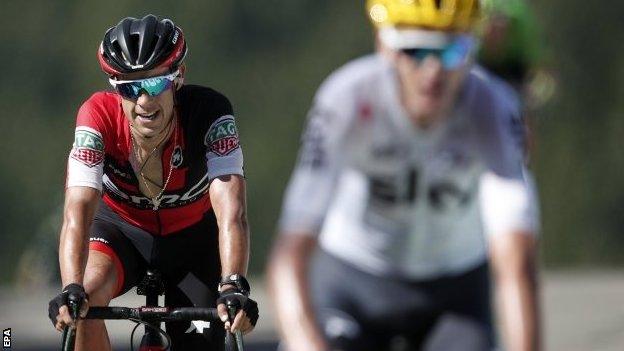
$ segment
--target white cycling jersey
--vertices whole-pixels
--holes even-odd
[[[303,135],[299,159],[286,192],[280,223],[280,231],[287,235],[320,234],[320,244],[323,249],[366,271],[378,274],[388,274],[411,279],[421,279],[465,272],[486,260],[486,234],[499,235],[518,230],[534,233],[537,229],[536,203],[532,188],[523,176],[523,151],[513,121],[518,119],[518,104],[508,99],[511,95],[500,91],[500,82],[481,69],[474,68],[468,73],[452,112],[438,126],[425,130],[416,127],[410,120],[399,101],[397,78],[391,65],[380,55],[370,55],[351,62],[330,76],[320,88],[308,117],[308,124]]]

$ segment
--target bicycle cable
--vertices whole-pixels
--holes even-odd
[[[134,344],[133,346],[134,335],[136,331],[139,326],[144,325],[156,330],[160,335],[165,337],[166,341],[167,341],[164,350],[169,350],[170,347],[172,343],[170,336],[162,329],[158,327],[154,326],[149,323],[145,321],[139,320],[140,319],[129,318],[128,320],[132,321],[132,322],[136,323],[131,333],[130,347],[130,351],[134,351]]]

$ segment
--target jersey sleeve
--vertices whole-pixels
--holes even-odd
[[[348,98],[341,99],[337,96],[333,97],[345,102],[340,106],[326,98],[328,94],[318,94],[312,107],[308,114],[307,124],[301,138],[301,143],[297,161],[289,183],[285,192],[279,226],[280,233],[293,234],[318,235],[332,198],[340,171],[344,164],[345,140],[349,125]]]
[[[78,186],[89,187],[102,191],[102,178],[104,165],[105,145],[104,139],[105,133],[103,120],[105,112],[98,104],[96,95],[94,95],[81,106],[77,114],[76,125],[74,136],[74,142],[68,158],[66,188]]]
[[[204,138],[204,143],[206,147],[206,156],[208,175],[210,180],[223,175],[239,175],[244,176],[244,170],[243,153],[240,145],[239,134],[236,125],[231,105],[224,96],[219,102],[218,110],[215,115],[220,116],[212,122],[208,128]]]
[[[485,159],[486,169],[480,180],[480,200],[483,224],[485,231],[488,235],[499,235],[518,231],[536,234],[539,228],[538,211],[536,189],[524,164],[524,155],[523,144],[518,142],[522,137],[516,124],[519,117],[520,109],[501,100],[501,96],[495,94],[486,105],[485,111],[481,111],[482,117],[478,127],[480,138],[481,151]]]
[[[485,172],[480,182],[480,197],[482,216],[485,232],[489,235],[501,235],[506,233],[519,232],[530,233],[536,235],[539,230],[539,210],[537,198],[537,191],[531,175],[526,169],[522,178],[503,177],[493,172]]]

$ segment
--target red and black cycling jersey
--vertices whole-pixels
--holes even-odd
[[[231,174],[243,175],[243,158],[231,104],[225,96],[210,88],[191,85],[185,85],[175,93],[177,115],[174,133],[165,143],[162,158],[163,181],[167,177],[172,166],[171,176],[161,197],[161,202],[156,211],[151,199],[141,193],[139,189],[139,181],[130,163],[130,156],[133,151],[129,125],[121,106],[121,97],[113,92],[96,92],[80,108],[77,117],[75,139],[68,161],[67,187],[84,186],[95,188],[103,191],[103,199],[113,211],[129,223],[157,235],[166,235],[180,230],[200,221],[204,213],[212,208],[207,189],[215,177]]]

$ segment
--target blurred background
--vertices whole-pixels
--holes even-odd
[[[233,103],[244,150],[252,240],[251,268],[258,286],[262,286],[263,269],[273,238],[282,195],[295,160],[299,137],[313,94],[324,78],[343,63],[373,50],[372,30],[365,16],[364,1],[331,0],[245,1],[183,1],[1,0],[0,9],[4,21],[0,33],[1,80],[0,91],[0,198],[0,307],[0,328],[14,327],[14,342],[33,335],[28,344],[56,345],[55,336],[47,321],[47,302],[59,287],[56,250],[61,217],[66,158],[73,140],[75,113],[82,102],[95,91],[109,88],[104,74],[100,71],[95,54],[105,30],[126,16],[140,17],[149,13],[171,18],[184,29],[189,46],[186,82],[211,86],[228,96]],[[624,350],[624,163],[624,100],[620,98],[624,93],[624,1],[537,0],[527,1],[535,16],[531,36],[541,38],[539,61],[541,74],[532,75],[534,103],[530,117],[534,138],[531,165],[540,189],[543,228],[541,254],[547,346],[551,349],[580,350]],[[261,329],[267,340],[275,339],[269,311]],[[22,324],[26,328],[19,337],[15,332]]]

